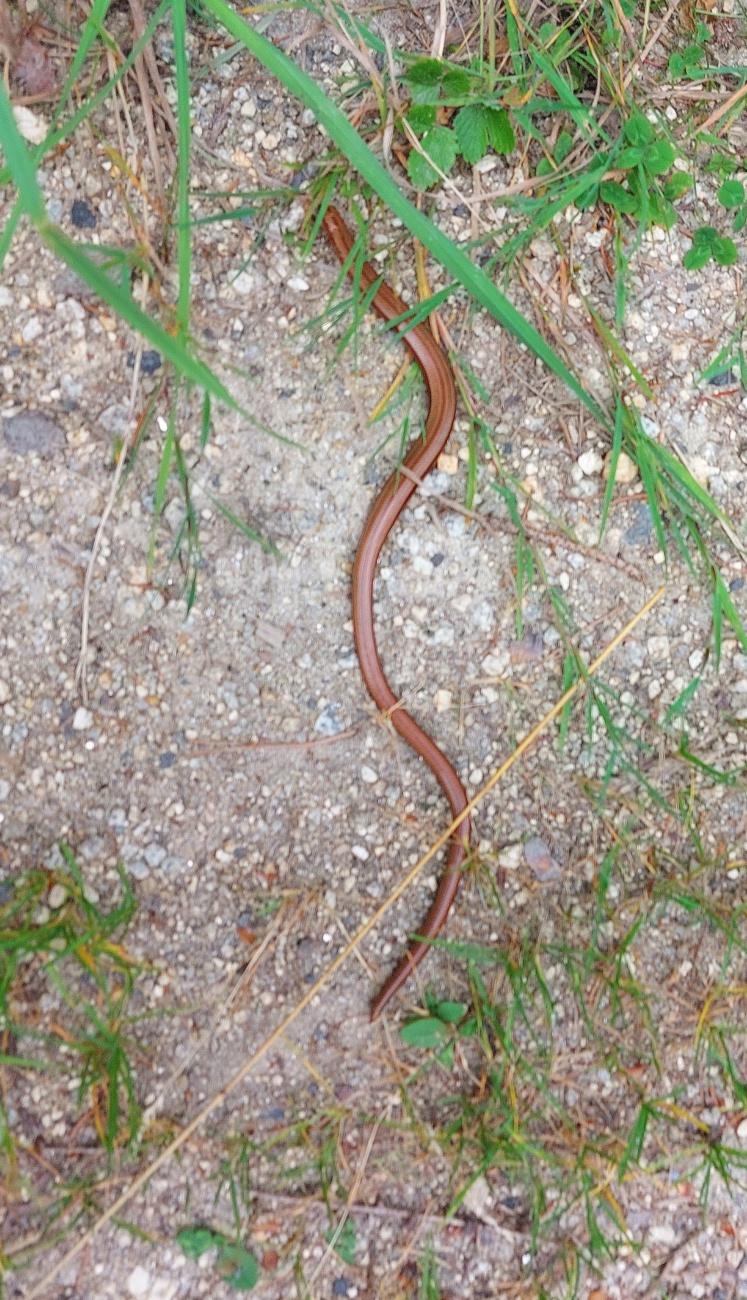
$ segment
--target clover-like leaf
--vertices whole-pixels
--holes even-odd
[[[645,148],[643,160],[646,170],[652,175],[660,175],[670,170],[675,160],[675,152],[668,140],[658,139],[653,141]]]
[[[686,270],[699,270],[711,260],[713,254],[710,244],[706,244],[696,245],[694,242],[692,246],[683,256],[683,265]]]
[[[744,185],[739,181],[734,179],[724,180],[719,189],[717,196],[720,203],[727,209],[734,209],[739,207],[745,202],[745,192]]]
[[[602,182],[600,186],[599,195],[602,200],[619,212],[632,214],[638,211],[639,202],[636,196],[618,182],[611,180]]]
[[[624,131],[625,137],[631,145],[643,148],[653,140],[654,134],[652,125],[642,113],[635,112],[625,124]]]
[[[678,169],[664,184],[662,188],[665,199],[673,201],[681,197],[693,184],[693,179],[689,174]]]
[[[425,1049],[439,1048],[443,1045],[448,1033],[447,1026],[442,1019],[434,1017],[424,1017],[410,1021],[401,1028],[400,1033],[402,1040],[409,1045]]]
[[[714,260],[721,266],[728,267],[736,264],[738,257],[737,247],[731,239],[725,236],[721,236],[714,240],[711,247]]]

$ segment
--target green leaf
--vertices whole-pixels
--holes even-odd
[[[465,160],[472,166],[485,155],[489,144],[498,153],[509,153],[515,146],[515,137],[507,112],[490,106],[479,104],[470,104],[461,109],[453,122],[460,150]]]
[[[685,72],[685,61],[681,54],[677,53],[673,53],[670,57],[668,63],[668,70],[670,78],[674,81],[679,80]]]
[[[559,164],[563,162],[570,152],[572,147],[573,139],[572,135],[566,131],[559,133],[554,152],[555,161]]]
[[[602,182],[599,191],[600,198],[621,213],[633,213],[637,212],[639,205],[638,199],[631,192],[618,182],[610,180]]]
[[[709,226],[701,226],[694,231],[692,236],[693,246],[699,247],[704,246],[711,247],[715,241],[719,236],[717,229]]]
[[[242,1245],[225,1243],[218,1246],[217,1271],[230,1288],[237,1291],[249,1291],[254,1288],[259,1276],[259,1266],[255,1256]]]
[[[516,143],[515,136],[508,113],[504,110],[488,107],[488,141],[497,154],[507,154],[513,151]]]
[[[224,1244],[224,1237],[207,1228],[201,1227],[190,1227],[180,1230],[176,1235],[176,1240],[184,1254],[189,1258],[195,1260],[200,1258],[205,1252],[214,1247]]]
[[[682,52],[682,59],[686,67],[689,69],[698,65],[704,57],[705,53],[704,49],[699,44],[691,43]]]
[[[676,223],[677,214],[671,202],[658,193],[649,193],[649,219],[651,223],[670,229]]]
[[[448,99],[462,98],[470,94],[472,83],[467,73],[460,69],[454,68],[445,72],[441,82],[442,93]]]
[[[711,259],[713,254],[710,244],[706,245],[696,245],[694,242],[692,246],[683,256],[683,265],[686,270],[698,270],[705,266]]]
[[[681,197],[693,184],[692,176],[678,169],[664,184],[662,188],[665,199],[669,201],[673,201]]]
[[[425,1017],[410,1021],[401,1028],[400,1033],[402,1040],[409,1045],[425,1049],[437,1048],[442,1046],[448,1033],[447,1028],[443,1020],[435,1017]]]
[[[642,113],[636,112],[625,122],[624,135],[631,145],[645,147],[653,140],[654,134],[652,125]]]
[[[733,226],[734,233],[740,233],[747,223],[747,205],[744,205],[737,213],[734,219]]]
[[[664,719],[664,725],[668,724],[675,718],[684,714],[690,702],[698,690],[701,681],[701,677],[696,677],[684,688],[669,707],[666,712]]]
[[[437,126],[428,131],[422,140],[423,149],[441,171],[448,174],[454,163],[458,152],[456,135],[450,128]],[[418,150],[412,148],[408,160],[408,173],[413,184],[419,189],[428,189],[440,179],[439,174]]]
[[[621,149],[615,158],[614,161],[616,167],[627,170],[637,166],[643,160],[644,152],[642,148],[632,146],[628,146]]]
[[[714,260],[721,266],[728,267],[736,264],[738,257],[738,252],[735,244],[730,238],[723,236],[714,240],[711,246]]]
[[[555,169],[551,163],[547,158],[543,157],[539,161],[536,168],[536,175],[541,177],[555,174]]]
[[[418,61],[409,68],[406,74],[406,80],[412,85],[433,87],[441,82],[443,71],[443,65],[439,59],[426,58]]]
[[[467,1011],[467,1005],[462,1003],[449,1001],[444,1001],[437,1004],[436,1011],[438,1017],[443,1021],[450,1024],[457,1023],[462,1020]]]
[[[454,119],[454,127],[460,151],[468,164],[473,165],[481,159],[487,151],[488,141],[487,108],[480,104],[471,104],[462,108]]]
[[[667,140],[655,140],[645,148],[643,160],[645,168],[651,175],[660,175],[670,170],[675,160],[675,153],[673,148]]]
[[[591,185],[588,189],[579,194],[576,199],[576,206],[581,211],[585,211],[593,207],[598,200],[600,187],[597,183]]]
[[[436,108],[432,105],[413,105],[410,109],[407,115],[407,120],[413,131],[420,134],[428,130],[435,125],[436,119]]]
[[[718,191],[717,197],[720,203],[727,209],[732,209],[740,207],[745,202],[745,192],[744,185],[738,180],[730,179],[723,182]]]
[[[346,1263],[352,1266],[355,1262],[355,1253],[357,1242],[357,1234],[354,1219],[348,1218],[345,1222],[340,1232],[336,1236],[336,1230],[332,1229],[326,1233],[326,1239],[328,1243],[334,1242],[335,1253]]]

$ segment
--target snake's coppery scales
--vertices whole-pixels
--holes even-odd
[[[389,717],[393,727],[427,763],[439,782],[449,802],[454,817],[467,806],[467,796],[457,774],[437,745],[401,706],[389,686],[379,659],[374,630],[373,589],[378,558],[388,535],[416,489],[415,481],[395,470],[372,505],[358,548],[353,569],[352,596],[354,635],[362,675],[369,692],[378,708]],[[397,327],[424,375],[429,401],[424,440],[418,440],[405,457],[404,464],[418,480],[427,475],[447,443],[455,419],[456,393],[452,370],[445,356],[424,324],[411,327],[400,323]],[[437,936],[444,924],[459,887],[461,869],[469,852],[470,824],[466,819],[450,842],[448,860],[434,900],[419,933],[426,941]],[[427,952],[430,944],[415,940],[379,993],[372,1006],[371,1018],[375,1020],[393,995],[400,989]],[[330,206],[323,221],[324,230],[341,264],[346,262],[354,243],[353,236],[337,209]],[[399,318],[409,309],[385,283],[377,288],[372,305],[386,322]],[[365,262],[360,270],[360,291],[365,292],[380,279],[373,265]],[[351,263],[348,274],[353,275],[355,268]]]

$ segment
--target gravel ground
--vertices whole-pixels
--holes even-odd
[[[117,500],[93,571],[87,706],[76,688],[84,576],[113,475],[112,439],[124,437],[160,379],[159,357],[146,353],[132,409],[134,338],[22,229],[1,277],[0,706],[0,853],[6,877],[58,865],[61,838],[76,852],[90,897],[108,908],[121,894],[117,865],[123,863],[140,905],[126,947],[146,968],[135,989],[137,1091],[154,1124],[180,1125],[219,1089],[445,825],[445,805],[431,776],[377,717],[359,680],[347,598],[356,538],[395,453],[366,420],[402,361],[366,320],[357,350],[336,361],[332,339],[300,328],[321,311],[338,269],[322,242],[302,264],[284,238],[303,218],[300,200],[270,222],[258,251],[252,224],[199,225],[195,239],[193,336],[247,410],[301,448],[270,438],[233,413],[215,411],[213,437],[199,459],[199,397],[180,398],[181,449],[192,460],[202,548],[197,601],[187,616],[180,568],[167,562],[185,512],[176,482],[161,522],[152,529],[161,434],[152,427]],[[710,597],[673,551],[665,563],[638,476],[622,465],[607,533],[597,551],[607,443],[564,390],[483,312],[470,316],[456,297],[445,317],[491,401],[485,405],[507,467],[535,496],[526,521],[539,528],[546,571],[572,608],[584,654],[592,659],[662,582],[667,595],[613,659],[606,676],[632,729],[640,711],[658,720],[698,671],[703,679],[688,719],[704,762],[736,768],[745,761],[747,653],[728,635],[719,672],[709,657]],[[514,595],[515,538],[488,457],[480,456],[475,503],[488,531],[443,503],[465,500],[468,424],[460,417],[446,455],[396,529],[383,557],[376,597],[381,650],[394,688],[442,745],[472,793],[560,694],[564,652],[546,601],[530,591],[517,631]],[[293,1044],[281,1043],[124,1215],[142,1235],[112,1226],[61,1275],[57,1293],[89,1299],[233,1294],[213,1273],[213,1252],[191,1262],[175,1246],[175,1231],[202,1218],[230,1230],[230,1200],[216,1173],[230,1137],[263,1143],[325,1107],[336,1113],[348,1187],[371,1134],[370,1117],[403,1118],[398,1082],[419,1058],[366,1016],[369,999],[427,909],[436,869],[413,888],[298,1022]],[[696,376],[727,337],[740,312],[741,267],[685,273],[686,234],[714,200],[707,184],[672,233],[645,237],[633,265],[624,344],[657,395],[640,407],[646,433],[679,453],[742,530],[745,512],[746,397],[737,380],[702,386]],[[435,1145],[415,1141],[385,1124],[366,1162],[358,1197],[356,1263],[327,1258],[312,1294],[392,1297],[410,1294],[423,1241],[432,1236],[443,1295],[530,1294],[533,1269],[527,1225],[511,1213],[509,1185],[480,1183],[453,1224],[436,1231],[450,1197],[449,1168]],[[584,902],[600,862],[599,824],[580,786],[604,774],[605,745],[589,746],[580,713],[560,754],[552,731],[479,809],[476,834],[487,873],[500,883],[509,924],[555,932]],[[742,1197],[717,1188],[704,1220],[695,1184],[667,1184],[637,1179],[615,1190],[640,1253],[626,1247],[594,1283],[596,1296],[747,1296],[747,1224]],[[196,135],[217,160],[196,154],[195,189],[284,181],[286,163],[316,156],[321,140],[305,113],[237,59],[196,94]],[[4,1246],[32,1234],[46,1165],[71,1178],[87,1165],[94,1126],[79,1127],[74,1093],[47,1075],[8,1070],[3,1086],[11,1130],[24,1147],[23,1195],[7,1194]],[[325,1251],[326,1214],[315,1181],[291,1173],[304,1159],[303,1141],[252,1161],[252,1243],[265,1268],[258,1296],[292,1296],[295,1251],[310,1275]],[[133,242],[105,155],[80,140],[45,169],[43,182],[52,218],[104,245]],[[526,284],[562,324],[557,338],[600,398],[609,398],[602,356],[575,290],[562,308],[557,245],[540,237],[525,264]],[[638,967],[673,992],[720,969],[708,937],[695,955],[682,927],[669,918],[635,950]],[[564,213],[555,232],[573,249],[577,291],[608,307],[611,234],[595,213]],[[741,789],[715,784],[699,829],[706,854],[742,859],[747,813]],[[449,938],[489,943],[504,922],[468,880],[449,926]],[[464,994],[461,972],[437,952],[407,990],[404,1005],[421,1005],[426,980],[447,998]],[[682,1025],[672,1023],[665,1076],[698,1114],[714,1102],[675,1054]],[[383,264],[407,299],[417,297],[410,247],[388,260],[396,223],[377,222]],[[47,1028],[65,1016],[61,996],[28,988],[14,1007]],[[691,781],[662,748],[643,761],[648,778],[673,794]],[[735,605],[747,616],[742,558],[717,539],[716,553]],[[280,901],[279,936],[231,1002],[229,994]],[[321,38],[305,45],[307,67],[322,79],[351,69]],[[442,194],[434,205],[440,226],[458,241],[470,237],[470,221]],[[266,554],[229,524],[223,508],[272,540],[282,555]],[[55,1256],[51,1250],[7,1291],[20,1296]],[[738,869],[721,879],[729,907],[742,902]],[[581,1029],[569,1012],[566,1050],[582,1052]],[[562,1004],[565,978],[560,969],[547,982]],[[730,1142],[745,1147],[735,1107]],[[573,543],[547,517],[575,530]],[[154,575],[145,564],[152,531]]]

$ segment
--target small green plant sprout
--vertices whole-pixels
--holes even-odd
[[[197,1260],[210,1249],[216,1249],[216,1270],[223,1281],[234,1291],[247,1292],[253,1289],[259,1279],[259,1265],[254,1255],[239,1242],[230,1242],[223,1233],[202,1226],[195,1226],[182,1229],[176,1235],[177,1242],[184,1254],[190,1259]]]
[[[727,267],[735,264],[738,256],[736,245],[730,238],[720,235],[716,227],[702,226],[693,231],[691,248],[683,255],[683,266],[690,271],[701,269],[713,260],[719,265]]]
[[[728,210],[734,211],[733,228],[734,232],[739,233],[747,223],[747,202],[745,198],[745,187],[741,181],[732,178],[724,180],[719,189],[717,197],[722,206]]]
[[[668,71],[671,81],[675,82],[682,79],[697,80],[701,79],[704,74],[703,64],[707,55],[705,47],[712,35],[711,31],[706,24],[698,23],[695,34],[695,40],[689,43],[680,51],[675,51],[670,55],[668,63]]]
[[[636,112],[625,122],[622,147],[609,156],[609,167],[623,174],[620,179],[606,179],[591,187],[578,202],[580,208],[592,207],[598,198],[619,213],[636,217],[646,225],[653,224],[669,229],[676,222],[676,216],[673,201],[682,196],[692,183],[690,176],[681,170],[672,171],[675,161],[675,151],[672,145],[654,126],[644,114]],[[660,180],[668,173],[672,173],[667,180]]]

